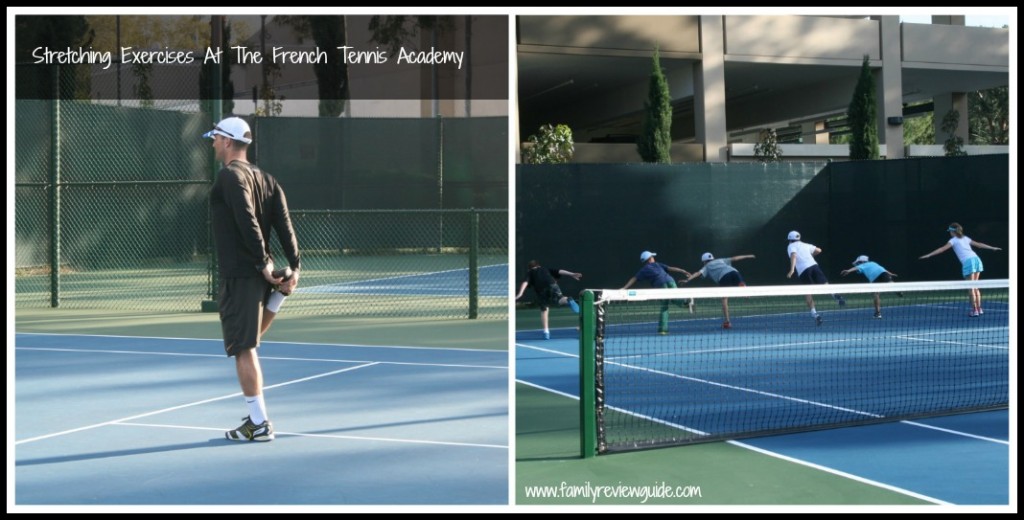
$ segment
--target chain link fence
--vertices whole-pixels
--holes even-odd
[[[507,318],[508,286],[508,210],[470,210],[293,210],[292,219],[300,245],[303,267],[298,291],[286,303],[288,312],[362,317]],[[272,246],[277,265],[284,265],[285,258],[275,237]]]
[[[298,128],[318,127],[315,152],[324,160],[311,160],[302,147],[277,149],[270,170],[286,188],[303,259],[301,287],[287,302],[283,312],[361,317],[507,318],[508,209],[439,209],[454,194],[450,204],[507,201],[507,168],[495,173],[491,164],[475,164],[472,159],[442,158],[468,143],[445,141],[442,125],[462,128],[448,139],[472,139],[474,147],[490,141],[490,151],[473,151],[480,157],[507,156],[506,117],[475,120],[346,120],[341,124],[314,118],[262,118],[252,123],[260,130],[254,148],[266,158],[276,142],[268,138]],[[205,113],[132,106],[116,106],[85,101],[17,100],[15,150],[16,306],[171,312],[198,312],[204,300],[216,300],[207,199],[215,167],[210,146],[198,136],[213,125]],[[412,136],[423,160],[374,179],[373,169],[382,154],[397,154],[405,145],[394,136]],[[344,137],[364,134],[365,127],[393,138],[376,150],[367,149],[365,140]],[[362,172],[358,182],[345,182],[346,167]],[[346,197],[324,197],[316,191],[345,189]],[[488,141],[479,134],[500,127],[502,131]],[[299,165],[290,169],[287,157],[299,154]],[[451,164],[449,180],[444,178],[445,159]],[[275,248],[278,265],[286,260]],[[410,195],[409,190],[425,190],[426,194]],[[360,166],[358,156],[366,156],[366,166]],[[394,207],[395,200],[414,207]]]

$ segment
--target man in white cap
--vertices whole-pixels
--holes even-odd
[[[717,284],[724,287],[745,287],[746,285],[740,272],[732,266],[732,262],[748,259],[754,259],[756,255],[739,255],[731,257],[717,259],[709,252],[705,252],[701,258],[704,265],[700,270],[691,274],[682,282],[687,283],[703,275],[709,278]],[[731,326],[728,303],[728,298],[722,298],[722,306],[724,318],[723,328],[730,330]]]
[[[841,276],[846,276],[854,272],[859,272],[867,278],[870,284],[878,280],[891,283],[894,282],[893,277],[899,276],[889,271],[877,263],[869,260],[868,256],[864,255],[860,255],[854,260],[852,268],[841,271]],[[880,293],[874,293],[874,318],[881,319],[882,317],[880,309]],[[902,291],[896,295],[902,297]]]
[[[265,310],[277,311],[281,297],[271,298],[274,286],[285,296],[295,289],[299,278],[300,260],[298,245],[290,219],[284,191],[273,177],[247,161],[247,150],[253,138],[248,124],[239,117],[230,117],[221,121],[202,137],[212,139],[215,157],[222,165],[210,192],[210,209],[218,261],[219,283],[219,309],[226,355],[235,358],[237,375],[249,412],[242,425],[225,433],[226,439],[236,441],[269,441],[274,439],[273,427],[267,415],[263,394],[263,376],[256,351],[265,323]],[[289,264],[290,272],[275,271],[269,245],[270,229],[275,229]]]
[[[668,272],[678,272],[690,277],[690,273],[680,268],[669,266],[655,261],[656,252],[642,251],[640,258],[643,266],[634,276],[629,279],[622,289],[628,289],[638,281],[649,281],[652,288],[677,288],[676,282]],[[658,329],[658,333],[664,335],[668,334],[669,301],[664,301],[661,306]],[[689,312],[694,313],[694,302],[692,298],[688,301]],[[684,300],[671,300],[674,305],[684,307]]]
[[[789,243],[787,254],[790,258],[790,268],[786,278],[791,278],[795,272],[803,284],[828,284],[827,278],[814,258],[823,251],[814,245],[802,242],[800,233],[796,231],[790,231],[787,237]],[[822,325],[823,317],[816,311],[813,296],[809,294],[805,296],[808,308],[817,325]],[[846,303],[842,296],[833,293],[833,297],[841,307]]]

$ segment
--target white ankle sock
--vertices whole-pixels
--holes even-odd
[[[248,407],[250,419],[254,424],[258,425],[267,420],[267,414],[263,396],[262,394],[255,396],[245,396],[245,401]]]

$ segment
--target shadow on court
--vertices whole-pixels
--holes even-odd
[[[393,504],[509,504],[507,320],[344,319],[283,315],[274,324],[261,349],[268,408],[278,434],[274,442],[254,443],[224,441],[222,430],[236,426],[245,412],[232,361],[223,355],[217,314],[125,314],[47,309],[18,312],[14,354],[16,406],[14,483],[17,505],[137,505],[256,504],[302,505]],[[247,485],[223,487],[255,462],[268,479],[246,479]]]
[[[241,445],[242,443],[231,442],[223,438],[216,438],[203,442],[197,442],[145,448],[108,451],[61,456],[30,459],[16,461],[15,466],[26,466],[72,462],[86,461],[157,453],[210,448],[221,448],[227,445]]]

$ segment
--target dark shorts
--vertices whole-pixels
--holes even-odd
[[[885,272],[884,272],[878,276],[874,281],[877,282],[894,282],[893,278],[892,277],[889,273]]]
[[[229,356],[236,356],[240,351],[258,347],[263,308],[272,288],[263,278],[221,278],[219,290],[219,311],[223,335],[225,352]]]
[[[559,286],[557,284],[553,284],[541,291],[538,297],[537,303],[541,311],[545,311],[551,306],[558,306],[560,300],[563,296]]]
[[[744,280],[738,271],[732,271],[723,276],[719,281],[719,285],[725,287],[730,287],[745,286]]]
[[[799,279],[805,284],[827,284],[828,282],[826,277],[819,265],[815,264],[807,268],[799,275]]]

